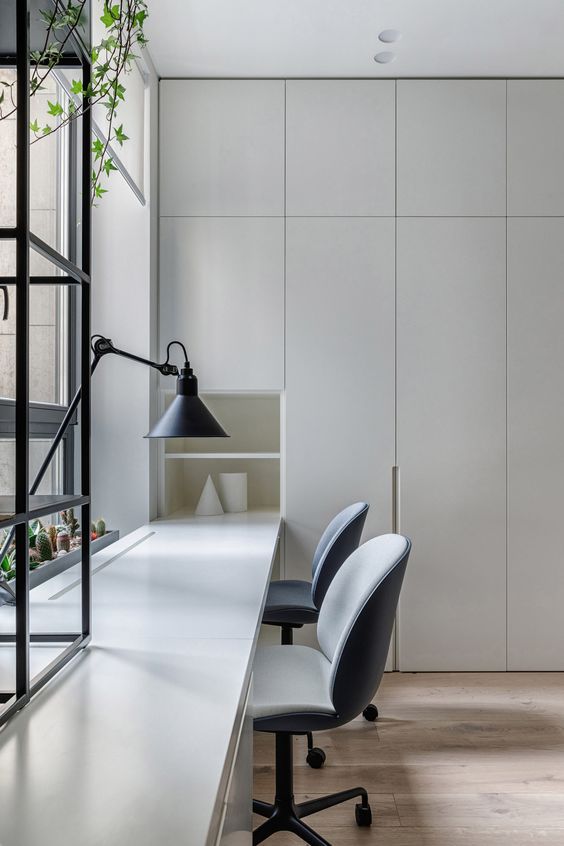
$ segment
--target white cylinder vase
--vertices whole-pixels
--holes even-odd
[[[247,473],[219,473],[219,495],[225,512],[232,513],[243,512],[247,511]]]

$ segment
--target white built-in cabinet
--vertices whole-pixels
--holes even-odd
[[[366,537],[391,530],[391,472],[394,456],[394,218],[293,218],[287,220],[286,310],[286,575],[290,578],[307,578],[314,550],[324,527],[337,512],[352,502],[366,500],[371,505],[366,524]]]
[[[559,537],[560,513],[564,504],[564,409],[560,387],[564,356],[564,80],[178,80],[161,82],[161,140],[160,341],[179,336],[187,343],[206,398],[234,435],[231,444],[167,446],[163,484],[169,504],[194,504],[207,471],[249,468],[253,504],[280,504],[286,520],[285,576],[308,579],[313,549],[327,521],[346,503],[365,498],[371,505],[365,536],[398,528],[412,537],[413,549],[398,613],[396,667],[403,670],[564,670],[564,580]],[[392,502],[392,466],[399,465],[399,496]]]
[[[160,84],[160,215],[165,216],[277,216],[284,215],[284,107],[285,85],[283,81],[243,80],[165,80]]]
[[[560,528],[564,506],[564,404],[562,396],[564,361],[564,211],[564,80],[509,80],[508,85],[507,119],[508,127],[508,313],[507,332],[508,366],[508,583],[507,588],[508,644],[507,666],[509,670],[564,670],[564,573]]]
[[[564,80],[509,80],[507,84],[507,118],[508,134],[507,157],[508,179],[508,216],[553,216],[564,215],[564,157],[562,153],[564,140]]]
[[[162,354],[166,353],[166,343],[172,338],[184,339],[203,391],[260,390],[283,390],[284,279],[284,218],[273,217],[163,217],[161,221],[160,256],[160,334]]]
[[[395,216],[395,84],[393,80],[291,80],[286,83],[286,212],[288,216],[363,216]]]
[[[469,216],[506,215],[505,173],[506,143],[506,82],[498,80],[398,80],[397,85],[397,191],[398,215],[423,216]]]
[[[508,220],[508,607],[508,670],[562,670],[564,666],[564,572],[561,530],[564,507],[564,330],[564,218],[523,218]]]
[[[405,218],[398,220],[397,285],[397,431],[401,492],[401,530],[413,538],[413,548],[400,603],[399,661],[403,670],[505,670],[506,523],[505,314],[505,218]]]

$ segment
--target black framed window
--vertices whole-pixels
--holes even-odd
[[[40,285],[29,288],[30,384],[29,422],[30,442],[30,479],[38,469],[77,389],[77,354],[76,331],[78,320],[78,298],[72,287]],[[77,174],[78,125],[72,124],[30,148],[30,229],[64,256],[75,260],[79,256]],[[13,286],[2,285],[0,292],[0,496],[12,494],[15,480],[15,440],[16,298]],[[75,418],[64,439],[63,447],[54,459],[39,489],[44,494],[75,493]],[[4,200],[0,207],[0,226],[16,220],[16,147],[12,137],[14,126],[0,127],[0,140],[4,165],[0,170],[0,195]],[[64,89],[54,74],[43,91],[30,102],[31,116],[45,112],[47,100],[64,101]],[[0,276],[15,277],[15,239],[0,249]],[[62,272],[44,258],[31,252],[29,273],[60,276]],[[15,81],[16,69],[4,66],[0,71],[2,80]]]
[[[46,35],[37,0],[7,0],[0,5],[0,79],[15,73],[15,108],[12,119],[0,121],[1,161],[8,184],[0,199],[0,324],[13,322],[13,331],[0,332],[0,444],[9,444],[14,457],[5,474],[8,492],[0,495],[0,530],[15,559],[14,574],[9,590],[0,582],[4,604],[0,603],[0,669],[13,654],[14,674],[0,677],[0,724],[4,722],[87,644],[91,636],[90,497],[90,392],[91,118],[88,111],[72,124],[72,132],[55,132],[39,142],[36,153],[29,134],[34,108],[42,108],[36,94],[30,97],[30,50],[39,48]],[[61,623],[62,632],[47,615],[34,613],[42,606],[30,599],[30,533],[37,520],[73,508],[82,528],[77,614]],[[69,34],[60,69],[73,68],[73,74],[81,75],[84,88],[90,83],[90,49]],[[62,445],[56,452],[51,448],[59,427],[66,418],[68,406],[77,409]],[[53,655],[49,663],[37,664],[39,647]],[[54,74],[50,75],[49,85],[58,85]]]

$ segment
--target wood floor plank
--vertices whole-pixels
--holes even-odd
[[[456,721],[438,720],[394,720],[383,718],[375,724],[355,722],[337,731],[318,733],[314,742],[325,750],[329,764],[333,763],[338,765],[400,763],[406,764],[423,763],[473,763],[479,758],[480,762],[504,760],[539,751],[561,751],[564,756],[564,729],[558,722],[547,719],[526,720],[512,720],[505,723],[490,720]],[[273,741],[268,735],[255,742],[255,764],[273,764]],[[306,766],[306,744],[304,738],[296,737],[294,744],[295,766]]]
[[[360,829],[355,826],[347,828],[316,825],[316,830],[331,843],[335,846],[561,846],[564,842],[564,829],[539,829],[528,831],[523,829],[445,828],[413,828],[403,827],[383,829]],[[288,833],[277,833],[266,842],[271,846],[303,846],[303,842]]]
[[[308,767],[295,767],[295,787],[297,792],[333,792],[354,785],[361,784],[374,793],[388,793],[433,792],[441,794],[475,793],[551,793],[564,796],[564,763],[562,754],[543,753],[551,756],[548,760],[512,761],[510,757],[491,763],[422,764],[418,765],[386,764],[373,765],[367,764],[339,766],[327,765],[321,770],[312,770]],[[255,768],[255,785],[262,790],[273,784],[273,769],[265,766]]]
[[[317,734],[314,741],[327,752],[327,765],[321,770],[312,770],[305,762],[306,746],[304,737],[294,739],[296,795],[319,795],[361,784],[368,790],[375,815],[372,830],[360,829],[354,824],[352,803],[312,816],[311,825],[336,846],[533,846],[564,846],[564,673],[470,674],[391,674],[387,675],[376,699],[382,717],[374,724],[360,718],[335,731]],[[255,797],[271,800],[274,784],[274,748],[272,736],[255,734]],[[279,834],[267,841],[274,846],[287,846],[301,842],[289,834]]]
[[[448,719],[461,720],[483,718],[507,722],[511,720],[543,718],[551,715],[560,718],[564,722],[564,673],[390,673],[385,675],[381,686],[374,700],[382,716],[397,719]]]
[[[534,828],[538,827],[564,829],[564,803],[561,796],[553,794],[521,794],[487,793],[448,795],[416,793],[417,795],[395,794],[397,810],[402,825],[410,827],[469,827],[473,826],[496,827]]]

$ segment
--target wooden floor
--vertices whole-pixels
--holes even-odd
[[[354,802],[308,817],[308,822],[335,846],[497,846],[519,846],[529,844],[564,846],[564,673],[497,674],[387,674],[375,700],[382,716],[372,725],[361,718],[343,728],[316,736],[316,743],[327,751],[327,762],[323,770],[311,770],[305,763],[305,739],[295,738],[295,780],[296,800],[361,785],[368,790],[374,818],[372,829],[358,829],[354,822]],[[271,736],[255,734],[255,798],[271,801],[273,792],[273,745]],[[266,841],[273,846],[300,843],[290,834],[279,834]]]

